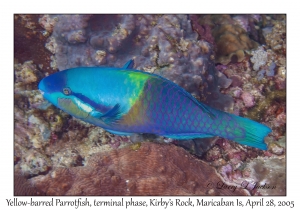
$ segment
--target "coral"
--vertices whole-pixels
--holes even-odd
[[[257,71],[262,66],[266,64],[267,60],[267,52],[264,51],[263,47],[259,47],[257,50],[253,51],[252,50],[252,55],[253,55],[250,60],[251,60],[251,61],[254,65],[253,64],[253,69]]]
[[[230,141],[222,139],[217,140],[216,145],[209,150],[204,156],[204,160],[208,161],[211,165],[216,167],[217,170],[227,182],[236,185],[241,186],[250,191],[251,195],[285,195],[286,191],[285,158],[285,139],[282,139],[275,144],[271,137],[267,137],[266,142],[268,145],[269,151],[263,152],[253,148],[243,148]]]
[[[149,143],[142,143],[138,149],[134,150],[130,147],[112,151],[108,153],[102,153],[94,154],[88,161],[86,165],[81,167],[61,168],[51,171],[48,175],[35,177],[29,180],[37,190],[39,194],[54,195],[248,195],[246,190],[238,188],[234,191],[230,190],[219,189],[216,187],[210,189],[206,186],[210,183],[220,183],[224,181],[216,173],[216,171],[207,164],[195,158],[184,150],[173,145]],[[146,157],[141,161],[136,157]]]
[[[53,31],[53,29],[55,25],[58,20],[57,18],[51,18],[50,15],[43,15],[40,19],[39,17],[39,21],[38,21],[42,28],[43,27],[47,32],[47,33],[51,34]]]
[[[42,147],[43,145],[42,141],[46,141],[50,136],[50,126],[44,119],[38,118],[39,114],[34,111],[34,107],[38,106],[38,104],[42,104],[44,100],[40,92],[36,90],[36,85],[41,73],[32,62],[33,61],[29,61],[22,64],[15,64],[15,93],[14,97],[15,101],[14,111],[15,131],[14,133],[15,141],[16,142],[28,148],[32,146],[32,147],[37,149]]]
[[[218,76],[218,71],[215,69],[214,64],[211,60],[212,52],[210,45],[205,41],[196,41],[197,35],[192,29],[190,21],[186,15],[91,15],[58,15],[53,34],[49,39],[47,46],[52,52],[55,52],[55,62],[59,70],[62,70],[73,67],[84,66],[97,66],[101,65],[119,67],[123,66],[128,60],[134,58],[135,63],[134,68],[145,71],[159,74],[173,81],[192,93],[200,97],[204,101],[210,105],[223,110],[230,110],[232,107],[232,99],[219,93],[219,87],[225,87],[230,84],[226,76]]]
[[[253,107],[255,104],[254,98],[253,95],[252,95],[248,92],[243,92],[241,96],[241,98],[242,98],[245,105],[245,107]]]
[[[268,147],[271,153],[278,155],[282,155],[284,152],[284,148],[277,144],[278,143],[270,142],[272,143],[268,144]]]
[[[30,196],[37,195],[37,191],[36,190],[30,183],[20,172],[16,171],[15,170],[14,177],[14,196]]]
[[[255,49],[258,45],[257,41],[261,43],[264,43],[262,32],[261,28],[258,26],[261,21],[261,17],[258,15],[193,15],[189,15],[192,21],[192,25],[194,29],[199,35],[201,39],[204,39],[211,43],[216,52],[215,56],[216,56],[215,62],[226,65],[229,63],[233,63],[240,62],[246,59],[245,51],[252,49]]]
[[[26,61],[33,60],[37,64],[39,69],[41,69],[46,72],[51,73],[55,72],[50,68],[49,62],[51,54],[48,50],[44,48],[45,42],[49,33],[45,34],[40,32],[44,31],[42,27],[38,23],[39,15],[19,15],[15,14],[14,17],[14,57],[18,62],[23,63]]]
[[[286,149],[285,151],[286,103],[285,78],[286,69],[285,66],[285,55],[264,47],[264,52],[267,54],[265,63],[259,67],[263,72],[259,80],[257,71],[253,71],[250,61],[246,60],[237,64],[231,64],[227,66],[221,65],[216,67],[229,78],[233,80],[230,87],[222,91],[233,96],[235,100],[234,107],[234,113],[265,123],[272,128],[272,133],[264,139],[268,146],[268,151],[263,152],[252,148],[243,147],[225,139],[218,139],[215,144],[219,147],[215,146],[208,150],[204,158],[208,162],[217,169],[217,170],[229,183],[234,184],[241,185],[248,189],[252,195],[285,195],[286,191],[285,160]]]
[[[83,158],[82,158],[77,150],[71,150],[71,152],[67,149],[60,149],[57,154],[54,155],[51,159],[54,164],[55,162],[55,166],[58,167],[65,167],[70,168],[68,167],[82,166],[83,164]]]
[[[245,30],[248,34],[250,38],[257,42],[261,44],[265,44],[265,40],[263,35],[262,20],[262,15],[253,15],[249,14],[247,15],[235,15],[232,18],[235,22],[236,25],[238,25]]]
[[[216,56],[216,62],[219,63],[226,65],[231,62],[240,62],[245,59],[245,55],[244,51],[256,48],[259,44],[249,38],[246,32],[241,28],[237,26],[228,24],[226,24],[215,28],[213,31],[213,35],[215,40],[217,49]]]
[[[189,17],[192,22],[192,26],[194,31],[195,31],[199,34],[200,38],[208,42],[213,45],[214,45],[214,39],[212,35],[211,28],[208,24],[200,24],[198,20],[199,19],[201,19],[202,15],[190,15]]]
[[[285,172],[286,162],[285,158],[279,158],[281,159],[273,158],[264,158],[258,157],[244,166],[243,173],[247,175],[241,179],[237,179],[237,183],[238,182],[242,181],[242,185],[246,188],[252,191],[252,195],[286,195],[286,176]]]
[[[261,119],[263,115],[267,113],[266,110],[270,108],[272,106],[270,106],[275,100],[279,101],[284,102],[286,98],[286,91],[284,90],[276,90],[276,91],[268,93],[265,99],[260,101],[259,102],[256,107],[255,107],[248,112],[247,117],[248,117],[255,120],[259,120]]]
[[[272,50],[280,53],[285,55],[286,53],[286,27],[285,18],[284,16],[284,20],[277,20],[273,21],[273,27],[271,28],[267,27],[264,31],[264,34],[267,46],[269,46]]]
[[[210,161],[208,162],[216,160],[220,158],[221,158],[222,154],[221,156],[220,148],[217,146],[215,146],[211,148],[206,154],[205,160]]]
[[[286,114],[285,110],[286,104],[286,56],[283,51],[273,50],[270,45],[263,45],[253,52],[249,51],[249,55],[253,54],[251,58],[246,58],[242,63],[233,63],[226,66],[224,65],[218,65],[217,68],[220,72],[224,73],[232,82],[229,88],[223,90],[222,93],[229,94],[235,99],[233,110],[235,114],[241,115],[260,122],[265,122],[273,131],[271,135],[274,141],[285,135]],[[268,24],[269,32],[263,35],[270,34],[279,35],[274,28],[279,26],[274,26],[279,20],[273,21],[271,17]],[[284,32],[282,31],[282,36],[284,36]],[[275,145],[271,144],[272,148]]]
[[[28,90],[32,89],[36,89],[36,87],[34,87],[39,79],[39,71],[38,71],[36,66],[35,65],[34,66],[32,61],[27,61],[23,63],[25,64],[16,64],[14,65],[15,71],[14,70],[15,80],[15,92],[18,92],[19,89],[24,89]]]
[[[247,32],[248,31],[250,31],[249,20],[249,16],[247,15],[237,15],[231,18],[234,20],[236,21],[234,22],[238,22],[237,23],[243,30]]]
[[[16,81],[17,85],[21,82],[26,85],[27,84],[32,83],[37,81],[37,78],[33,71],[37,70],[33,67],[32,62],[25,62],[24,65],[23,65],[18,68],[19,66],[18,66],[16,71],[15,70]]]
[[[43,154],[39,152],[37,151],[39,150],[29,150],[22,146],[16,143],[15,146],[15,152],[17,156],[21,157],[21,161],[15,166],[15,170],[17,170],[21,172],[24,176],[33,176],[35,175],[47,173],[51,168],[51,164],[50,159]]]

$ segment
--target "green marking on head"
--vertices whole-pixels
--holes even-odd
[[[129,102],[130,106],[134,105],[135,103],[139,98],[143,91],[145,83],[146,83],[149,78],[149,75],[140,73],[141,72],[130,72],[128,76],[129,76],[129,78],[128,85],[134,87],[133,90],[132,96],[129,98]]]

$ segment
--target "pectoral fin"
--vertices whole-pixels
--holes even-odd
[[[90,115],[94,117],[99,119],[108,124],[109,123],[113,122],[119,119],[120,115],[120,104],[116,104],[113,108],[109,110],[105,113],[102,113],[96,110],[92,110],[94,111],[90,112]]]

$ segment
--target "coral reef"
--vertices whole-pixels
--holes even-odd
[[[274,143],[272,139],[268,137],[267,141],[269,150],[264,152],[251,148],[243,148],[229,141],[222,139],[217,140],[216,145],[213,147],[205,154],[204,159],[214,166],[227,182],[244,187],[250,191],[251,195],[286,195],[286,186],[285,161],[286,163],[285,154],[285,139],[281,139],[278,143]]]
[[[273,25],[273,27],[268,27],[264,28],[264,34],[267,46],[268,45],[274,51],[278,52],[282,54],[286,54],[286,29],[285,16],[283,20],[274,20]]]
[[[37,189],[38,194],[53,195],[249,195],[246,190],[239,188],[235,190],[223,189],[219,189],[216,187],[206,187],[210,183],[223,183],[223,181],[213,168],[204,162],[195,158],[184,150],[173,145],[150,143],[142,143],[139,149],[134,150],[130,147],[112,151],[108,153],[94,154],[88,161],[86,165],[81,167],[59,168],[44,176],[42,175],[30,179],[31,184]],[[140,160],[136,157],[142,157],[143,161]]]
[[[234,101],[234,113],[266,124],[272,129],[272,133],[265,140],[268,145],[268,151],[262,152],[252,148],[242,147],[232,142],[222,139],[216,141],[216,145],[206,152],[203,158],[211,163],[224,178],[232,184],[244,184],[252,195],[286,195],[285,157],[286,151],[285,139],[286,131],[286,57],[284,48],[285,44],[285,30],[278,30],[278,21],[268,17],[269,21],[265,23],[268,28],[268,33],[263,29],[266,42],[266,45],[260,46],[257,50],[247,51],[248,56],[241,63],[232,63],[228,65],[217,65],[217,69],[233,81],[227,89],[222,89],[221,93],[233,95]],[[274,49],[273,43],[269,40],[271,36],[282,37],[280,50]]]
[[[234,63],[243,61],[246,57],[245,51],[248,50],[255,49],[258,45],[258,43],[249,37],[249,33],[256,40],[260,40],[259,32],[257,30],[256,25],[260,20],[260,16],[250,15],[239,15],[232,17],[229,15],[191,15],[191,19],[193,23],[193,27],[195,31],[199,34],[200,38],[206,40],[211,43],[214,47],[216,59],[215,58],[216,63],[220,63],[226,65],[229,63]]]
[[[208,42],[213,45],[214,45],[214,38],[213,38],[210,25],[206,23],[200,24],[198,20],[199,19],[200,19],[205,15],[189,15],[190,19],[192,22],[192,26],[194,31],[198,33],[200,39],[204,40]]]
[[[204,41],[196,41],[197,35],[192,29],[190,21],[186,15],[95,15],[91,16],[87,15],[61,15],[54,17],[58,20],[54,27],[53,34],[48,40],[51,52],[55,52],[55,60],[58,69],[62,70],[73,67],[84,66],[97,66],[101,65],[110,66],[121,67],[129,60],[134,58],[135,64],[134,68],[145,71],[159,74],[173,81],[183,87],[188,91],[198,96],[204,101],[210,105],[223,110],[230,110],[232,107],[232,99],[219,93],[219,87],[224,87],[227,83],[222,81],[228,79],[224,76],[220,78],[211,60],[212,50],[208,43]]]
[[[35,175],[48,173],[47,172],[51,169],[51,162],[49,158],[44,154],[41,153],[36,150],[29,150],[25,148],[18,144],[15,144],[15,155],[16,157],[20,157],[21,161],[16,165],[15,170],[20,170],[23,175],[27,177],[35,176]]]

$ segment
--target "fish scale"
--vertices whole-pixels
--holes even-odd
[[[178,90],[177,86],[171,85],[165,81],[164,81],[159,78],[150,78],[145,86],[143,93],[138,100],[144,101],[145,99],[148,106],[145,112],[150,113],[148,120],[151,123],[155,123],[160,130],[159,135],[171,134],[175,134],[184,132],[189,133],[195,133],[199,132],[199,127],[194,125],[200,125],[203,118],[202,115],[204,114],[200,108],[196,106],[192,106],[193,104],[191,100],[186,96]],[[213,122],[208,122],[207,126],[208,125]],[[141,132],[145,130],[141,130]]]
[[[176,84],[160,76],[136,70],[128,69],[133,67],[132,59],[121,68],[91,67],[82,67],[65,70],[51,75],[43,79],[39,84],[39,88],[42,92],[44,97],[57,107],[74,116],[84,121],[101,127],[112,133],[119,135],[131,135],[135,133],[150,133],[176,139],[183,140],[216,136],[220,136],[239,143],[263,149],[268,149],[263,139],[272,130],[266,126],[257,122],[218,110],[208,106],[198,101],[190,94]]]

